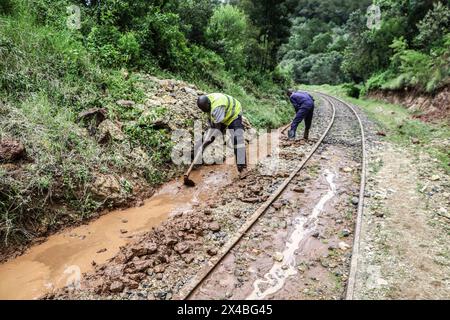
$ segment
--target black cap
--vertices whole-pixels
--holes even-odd
[[[211,102],[207,96],[205,95],[203,95],[198,98],[197,103],[198,107],[204,112],[210,112],[211,110]]]

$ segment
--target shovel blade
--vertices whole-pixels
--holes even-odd
[[[189,187],[195,187],[196,185],[194,181],[190,179],[189,178],[188,176],[184,176],[184,185],[188,186]]]

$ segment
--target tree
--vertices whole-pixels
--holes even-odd
[[[220,0],[183,0],[185,1],[180,1],[176,11],[180,17],[181,25],[182,29],[186,36],[191,42],[202,45],[206,45],[206,31],[208,23],[215,10],[219,4]]]
[[[269,70],[274,69],[277,63],[277,52],[281,45],[288,40],[290,27],[291,23],[289,17],[289,13],[296,1],[288,0],[243,0],[238,2],[240,7],[248,14],[252,23],[258,30],[256,38],[259,44],[263,49],[260,56],[255,56],[249,65],[257,65],[262,70]]]
[[[450,9],[448,5],[446,6],[439,2],[435,3],[433,9],[428,12],[424,18],[418,24],[419,33],[413,42],[418,46],[424,48],[430,48],[435,45],[443,39],[442,35],[450,32]]]
[[[244,49],[246,41],[247,29],[247,18],[243,11],[231,5],[225,5],[217,8],[211,18],[206,31],[207,41],[210,48],[218,53],[225,61],[228,69],[232,69],[239,74],[244,66]]]

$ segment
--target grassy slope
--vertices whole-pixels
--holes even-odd
[[[82,40],[67,30],[35,25],[31,17],[0,17],[0,136],[20,140],[26,147],[30,161],[11,167],[0,165],[0,240],[3,245],[31,239],[57,229],[64,225],[90,218],[102,209],[119,205],[133,197],[133,185],[145,183],[147,189],[157,185],[169,178],[165,173],[173,166],[167,159],[170,137],[169,133],[147,127],[126,126],[136,120],[140,114],[138,109],[120,107],[115,102],[120,99],[132,99],[138,104],[145,102],[145,94],[152,91],[152,83],[142,79],[138,73],[101,68],[84,48]],[[279,98],[280,89],[269,83],[264,87],[251,86],[251,93],[229,77],[223,77],[223,90],[203,83],[197,83],[204,91],[223,91],[238,98],[243,104],[247,118],[257,127],[278,127],[288,121],[290,108],[286,102]],[[108,118],[125,124],[126,141],[113,141],[106,145],[100,145],[77,120],[79,112],[92,108],[101,108],[107,109]],[[121,199],[97,199],[93,193],[92,184],[98,175],[113,175],[120,183]],[[166,77],[174,76],[161,71],[160,76]]]
[[[385,132],[387,140],[397,144],[411,148],[416,151],[424,151],[430,154],[431,157],[438,160],[441,166],[450,174],[450,155],[449,151],[450,131],[449,126],[444,123],[426,123],[419,120],[413,119],[411,112],[402,106],[382,102],[364,98],[358,99],[352,98],[345,95],[345,90],[340,86],[325,86],[301,86],[305,90],[315,90],[334,95],[361,107],[371,119],[379,125],[381,131]],[[418,139],[419,144],[412,144],[412,139]]]

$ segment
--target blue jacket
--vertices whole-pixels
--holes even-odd
[[[306,92],[302,92],[298,91],[300,92],[296,92],[291,95],[290,100],[292,103],[294,107],[296,112],[297,112],[303,107],[310,108],[314,107],[314,101],[313,97]]]

